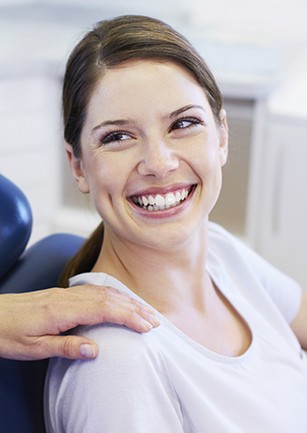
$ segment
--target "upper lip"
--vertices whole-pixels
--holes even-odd
[[[139,190],[133,193],[128,195],[128,197],[132,197],[145,196],[150,195],[165,194],[179,190],[185,189],[189,189],[195,184],[193,183],[182,183],[174,185],[161,187],[159,187],[155,186],[146,188],[141,190]]]

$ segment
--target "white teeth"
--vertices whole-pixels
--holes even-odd
[[[169,206],[173,206],[171,205],[175,204],[176,200],[175,195],[172,193],[168,193],[165,198],[165,204]]]
[[[154,205],[155,204],[155,200],[152,195],[149,195],[148,200],[148,201],[150,205]]]
[[[181,201],[185,200],[189,193],[189,189],[182,189],[184,190],[179,190],[174,193],[170,192],[165,195],[159,194],[155,195],[144,196],[146,195],[140,196],[133,196],[132,199],[134,203],[138,204],[145,209],[149,211],[154,211],[167,209],[174,206],[178,205]]]
[[[165,200],[163,196],[159,194],[157,194],[155,198],[155,204],[159,207],[164,207],[165,205]]]

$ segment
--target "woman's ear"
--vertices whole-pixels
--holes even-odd
[[[226,111],[222,108],[219,114],[219,130],[220,142],[219,146],[220,160],[221,166],[224,166],[227,161],[228,151],[228,127]]]
[[[65,150],[69,165],[71,169],[73,175],[78,185],[79,191],[85,194],[89,193],[89,189],[88,182],[87,182],[85,174],[82,160],[80,157],[76,157],[74,154],[73,148],[70,144],[65,142]]]

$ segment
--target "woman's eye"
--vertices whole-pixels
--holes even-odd
[[[171,130],[177,130],[190,128],[198,125],[201,124],[201,121],[195,118],[182,118],[184,119],[180,119],[173,123],[171,127]]]
[[[115,142],[122,142],[131,138],[130,135],[124,132],[120,131],[117,131],[109,133],[107,135],[103,136],[101,140],[100,140],[103,145],[109,144]]]

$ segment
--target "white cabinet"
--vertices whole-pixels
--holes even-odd
[[[247,239],[247,208],[249,200],[250,160],[253,142],[253,131],[255,127],[255,113],[257,100],[253,99],[232,98],[226,97],[224,101],[224,105],[226,109],[229,128],[229,149],[228,160],[226,164],[223,168],[223,183],[221,193],[219,199],[211,213],[210,219],[220,224],[234,234],[242,238]]]
[[[263,155],[263,168],[258,174],[261,185],[261,193],[258,198],[258,218],[256,242],[256,249],[267,259],[290,275],[297,279],[307,289],[307,196],[306,192],[307,186],[307,121],[276,116],[271,119],[268,125]]]

